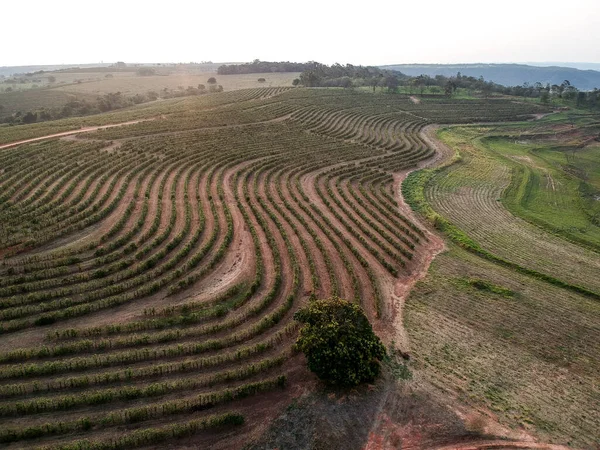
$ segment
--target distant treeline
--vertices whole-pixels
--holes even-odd
[[[410,77],[399,72],[379,68],[372,66],[361,66],[334,64],[330,66],[318,63],[315,63],[312,69],[302,72],[297,83],[309,87],[342,87],[346,88],[367,86],[378,87],[386,87],[392,90],[400,85],[400,83]]]
[[[257,59],[250,63],[241,64],[221,65],[218,69],[218,74],[221,75],[242,74],[263,73],[286,72],[302,72],[312,70],[320,64],[312,61],[306,63],[284,62],[275,62],[261,61]]]
[[[131,96],[125,96],[120,92],[103,94],[92,101],[81,99],[73,99],[61,107],[47,108],[41,108],[23,113],[19,112],[2,117],[3,108],[0,104],[0,123],[7,123],[13,125],[28,124],[72,117],[86,116],[120,109],[156,100],[160,98],[166,99],[178,97],[202,95],[208,93],[223,91],[222,85],[210,84],[207,89],[204,84],[200,84],[196,87],[190,85],[186,88],[172,89],[165,88],[159,92],[149,91],[145,94],[138,94]]]
[[[336,87],[351,88],[368,86],[374,90],[378,88],[396,92],[400,87],[412,94],[437,93],[452,97],[460,88],[469,95],[476,95],[486,97],[496,94],[508,95],[540,99],[544,104],[559,98],[564,103],[579,107],[600,108],[600,90],[584,91],[579,90],[566,79],[560,85],[536,83],[532,84],[526,83],[519,86],[504,86],[490,81],[486,81],[481,77],[464,76],[459,72],[454,76],[437,75],[433,78],[427,75],[409,76],[397,71],[382,69],[375,67],[370,67],[336,64],[329,66],[313,62],[313,67],[301,73],[299,79],[295,80],[294,84],[309,87]]]
[[[380,66],[385,69],[399,71],[409,76],[428,75],[432,77],[439,75],[450,77],[460,72],[464,75],[478,77],[482,76],[486,79],[505,86],[513,86],[522,85],[526,82],[533,84],[538,81],[545,85],[549,83],[559,85],[565,80],[569,80],[572,84],[577,86],[580,90],[589,91],[595,87],[600,88],[600,65],[587,68],[596,70],[581,70],[571,67],[561,67],[555,66],[543,67],[520,64],[413,64],[406,65],[394,65]]]

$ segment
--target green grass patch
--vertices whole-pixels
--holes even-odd
[[[503,158],[511,167],[511,183],[503,194],[502,201],[506,208],[514,214],[568,240],[600,251],[600,174],[600,152],[583,149],[577,151],[547,143],[534,143],[501,137],[485,137],[480,140],[480,147]]]
[[[472,287],[478,290],[495,294],[505,297],[510,298],[514,297],[517,294],[512,290],[507,288],[493,283],[489,281],[478,278],[460,278],[458,283]]]
[[[431,206],[426,198],[425,193],[428,184],[435,181],[435,176],[450,166],[462,163],[462,157],[457,153],[456,157],[444,166],[433,169],[426,169],[410,173],[402,183],[402,192],[406,202],[416,211],[422,215],[433,224],[436,229],[443,233],[462,248],[485,259],[514,270],[518,272],[595,299],[600,300],[600,294],[578,285],[571,284],[553,276],[521,265],[498,256],[484,249],[463,230],[435,211]],[[477,127],[459,128],[474,136],[480,133]],[[437,135],[452,133],[454,129],[443,129]]]

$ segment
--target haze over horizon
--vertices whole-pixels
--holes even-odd
[[[82,7],[80,2],[69,0],[43,1],[33,0],[28,3],[27,28],[22,20],[5,20],[2,35],[15,37],[12,44],[3,48],[0,57],[0,66],[75,64],[122,61],[131,62],[175,62],[277,60],[303,61],[314,60],[329,64],[336,62],[369,65],[428,63],[450,64],[467,63],[484,63],[566,61],[600,63],[600,47],[594,44],[600,41],[600,7],[596,0],[572,0],[567,8],[551,8],[546,1],[535,0],[528,2],[509,0],[494,8],[473,0],[462,0],[451,3],[435,0],[425,8],[416,4],[403,4],[387,0],[370,7],[356,8],[346,2],[319,2],[308,0],[295,7],[283,7],[276,1],[244,2],[233,1],[223,5],[174,0],[168,3],[106,0],[101,7]],[[23,17],[23,7],[13,2],[3,6],[3,15],[7,18]]]

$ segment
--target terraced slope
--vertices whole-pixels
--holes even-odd
[[[323,90],[287,90],[266,88],[171,102],[110,117],[156,119],[62,139],[55,139],[0,149],[0,349],[0,442],[15,448],[131,448],[195,434],[196,441],[225,446],[240,445],[310,377],[291,347],[297,330],[291,315],[311,294],[320,297],[336,294],[360,302],[381,332],[395,312],[395,283],[419,269],[419,255],[429,238],[400,208],[394,189],[394,175],[434,155],[418,132],[431,119],[457,120],[456,111],[444,101],[429,100],[417,106],[403,97]],[[512,119],[531,112],[535,107],[502,102],[497,110],[481,100],[471,103],[468,120]],[[245,420],[250,424],[242,434],[212,433],[204,430],[238,425]],[[39,136],[39,126],[19,131],[21,137]]]

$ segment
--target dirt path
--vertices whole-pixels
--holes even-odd
[[[435,450],[478,450],[491,449],[498,450],[521,449],[531,449],[554,450],[569,450],[571,447],[566,446],[531,442],[527,441],[492,440],[485,441],[462,442],[450,445],[435,448]]]
[[[119,148],[120,148],[123,142],[122,140],[115,140],[109,141],[97,139],[84,138],[80,138],[77,134],[69,134],[69,135],[61,137],[61,140],[67,141],[84,142],[102,142],[108,145],[101,150],[107,153],[112,153]]]
[[[529,120],[532,121],[537,121],[543,119],[543,118],[553,114],[559,113],[561,111],[555,111],[557,110],[547,113],[543,113],[533,114],[533,117]]]
[[[423,242],[415,253],[410,273],[406,275],[401,275],[396,279],[390,308],[392,312],[392,334],[391,338],[405,355],[410,352],[410,343],[403,321],[403,311],[405,302],[413,287],[418,281],[426,276],[430,265],[434,258],[445,249],[444,241],[437,234],[433,233],[429,225],[422,222],[416,215],[405,201],[402,194],[402,182],[413,171],[441,164],[450,158],[454,153],[451,149],[435,139],[435,133],[439,126],[429,125],[421,130],[420,135],[424,142],[436,151],[434,156],[419,163],[417,167],[394,174],[394,193],[398,202],[400,212],[423,230],[429,242]]]
[[[42,136],[0,145],[0,150],[24,144],[55,138],[62,138],[71,140],[75,139],[74,135],[102,130],[110,128],[135,124],[148,121],[156,120],[159,118],[149,118],[130,121],[121,123],[98,126],[83,127],[79,129]],[[224,125],[220,126],[194,128],[194,129],[152,134],[152,136],[166,136],[179,134],[192,131],[205,130],[214,130],[232,128],[238,128],[246,126],[282,122],[290,118],[292,114],[288,114],[283,116],[268,120],[243,124]],[[138,135],[136,137],[113,140],[112,144],[103,150],[111,152],[121,145],[122,142],[131,139],[137,139]],[[100,141],[97,139],[88,139],[91,141]]]
[[[68,136],[82,133],[91,132],[104,129],[121,126],[130,125],[151,120],[155,120],[155,118],[148,119],[143,119],[126,122],[121,123],[98,126],[85,127],[75,130],[68,131],[24,140],[14,142],[6,144],[0,145],[0,150],[23,144],[49,139]]]

